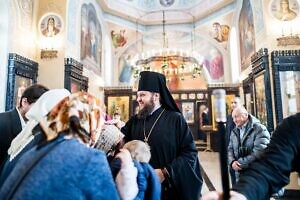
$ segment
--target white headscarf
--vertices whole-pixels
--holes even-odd
[[[12,142],[10,148],[8,149],[8,153],[10,156],[10,161],[14,159],[28,143],[32,141],[33,137],[32,132],[33,128],[37,125],[42,118],[46,116],[51,109],[64,98],[70,95],[69,91],[65,89],[53,89],[44,93],[33,105],[26,114],[26,118],[29,120],[24,128],[17,136]]]

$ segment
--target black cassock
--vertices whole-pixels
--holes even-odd
[[[186,122],[181,113],[178,112],[165,110],[157,122],[149,136],[150,130],[164,108],[160,108],[153,113],[153,114],[146,118],[145,125],[145,134],[144,131],[144,119],[138,119],[136,115],[131,118],[121,130],[125,135],[125,141],[136,140],[144,141],[144,139],[148,137],[148,141],[151,151],[150,165],[155,169],[159,168],[160,169],[166,167],[170,175],[170,179],[163,182],[162,187],[162,199],[180,199],[189,200],[196,199],[198,200],[201,194],[202,182],[198,157],[198,153],[190,130]]]

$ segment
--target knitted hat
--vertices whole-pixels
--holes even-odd
[[[114,125],[105,125],[105,126],[104,130],[103,128],[98,139],[94,147],[103,151],[106,153],[107,153],[111,150],[115,150],[114,149],[117,145],[123,138],[124,136],[120,130]]]

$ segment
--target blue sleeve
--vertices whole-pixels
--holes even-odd
[[[119,196],[112,176],[106,157],[103,152],[95,151],[90,155],[90,159],[88,163],[84,166],[81,166],[84,168],[81,180],[79,180],[81,186],[85,196],[86,196],[86,199],[93,199],[97,200],[102,199],[107,199],[118,200]]]

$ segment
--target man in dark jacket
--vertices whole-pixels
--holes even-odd
[[[24,127],[27,120],[25,116],[25,115],[32,105],[44,92],[49,91],[47,90],[49,89],[42,85],[38,84],[35,84],[25,89],[20,99],[19,105],[14,108],[13,110],[1,113],[0,114],[0,170],[1,172],[2,165],[5,160],[7,156],[7,151],[12,141],[18,134],[22,129]]]
[[[232,188],[231,199],[240,200],[248,199],[263,200],[270,198],[271,195],[289,183],[290,173],[295,171],[300,173],[300,112],[284,119],[278,126],[272,135],[270,143],[261,156],[261,158],[254,161],[240,179],[238,183]],[[211,192],[203,196],[202,200],[218,200],[222,194],[215,192]]]

